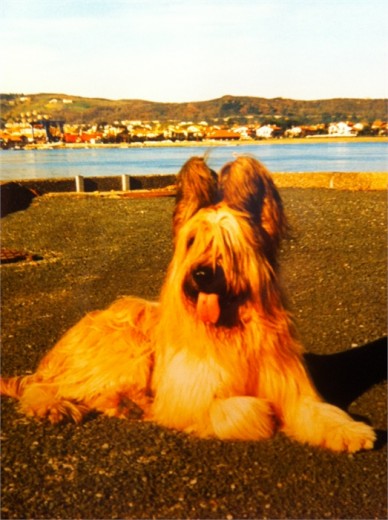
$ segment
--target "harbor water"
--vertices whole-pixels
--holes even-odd
[[[190,145],[182,146],[144,146],[121,148],[84,148],[78,149],[56,148],[40,150],[5,150],[0,152],[0,168],[1,180],[16,180],[58,178],[68,178],[81,175],[86,177],[128,175],[166,174],[177,173],[184,162],[193,155],[207,155],[209,166],[216,170],[240,154],[252,154],[267,166],[271,172],[388,172],[388,142],[319,142],[310,143],[305,141],[289,144],[222,144],[215,146]]]

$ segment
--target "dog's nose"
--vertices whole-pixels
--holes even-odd
[[[193,277],[195,281],[198,285],[200,287],[206,286],[211,284],[215,276],[215,273],[212,268],[204,266],[202,268],[202,266],[198,268],[193,272]]]
[[[208,266],[198,266],[192,273],[192,277],[198,288],[199,292],[210,293],[222,293],[225,289],[225,276],[222,268],[218,266],[214,269]]]

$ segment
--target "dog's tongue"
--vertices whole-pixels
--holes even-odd
[[[218,294],[211,294],[200,292],[198,296],[197,305],[197,311],[199,319],[206,323],[210,323],[215,324],[218,320],[220,315],[219,296]]]

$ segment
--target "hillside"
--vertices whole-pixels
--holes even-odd
[[[62,119],[69,123],[111,123],[124,120],[161,121],[188,121],[199,122],[204,120],[210,122],[229,120],[228,123],[264,122],[282,120],[288,124],[301,124],[328,123],[333,121],[346,120],[370,123],[378,119],[386,120],[388,111],[387,99],[336,99],[307,101],[278,98],[270,99],[255,97],[227,96],[208,101],[177,103],[165,103],[140,100],[114,100],[45,93],[46,94],[0,94],[1,123],[23,119],[39,118],[45,116],[51,119]]]

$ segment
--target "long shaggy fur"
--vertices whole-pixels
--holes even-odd
[[[90,313],[66,334],[42,361],[33,375],[1,380],[1,393],[18,398],[21,410],[27,414],[58,422],[68,415],[77,422],[92,410],[116,417],[136,417],[141,413],[147,418],[165,426],[207,437],[256,440],[270,438],[277,429],[300,441],[338,451],[354,451],[372,448],[375,438],[372,428],[361,422],[356,422],[342,410],[322,401],[311,383],[302,360],[302,349],[296,337],[292,321],[285,307],[277,275],[277,252],[281,239],[288,230],[280,196],[267,170],[253,157],[240,157],[222,169],[218,180],[202,158],[192,158],[182,168],[178,177],[177,202],[173,218],[175,250],[158,304],[134,298],[122,298],[106,310]]]

